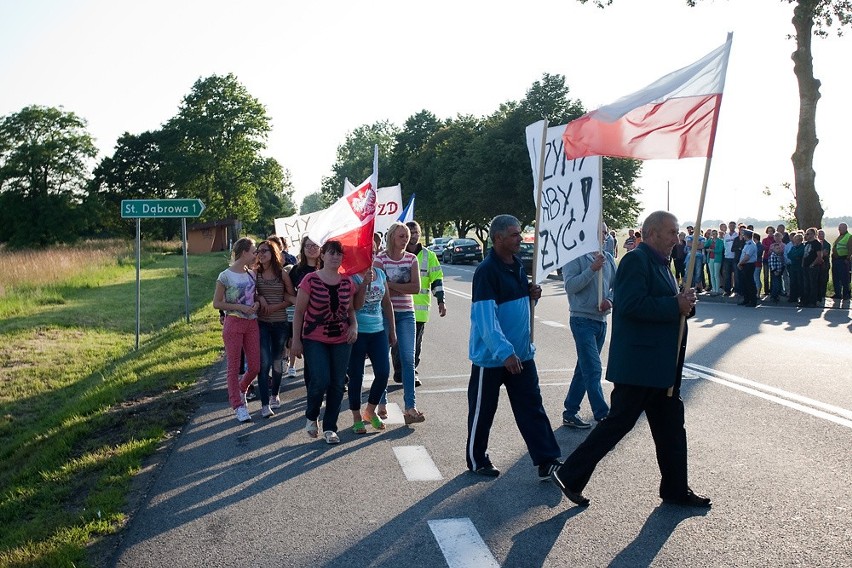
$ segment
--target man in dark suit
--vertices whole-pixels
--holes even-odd
[[[658,211],[649,215],[642,227],[643,241],[631,254],[624,255],[618,267],[614,283],[612,329],[606,379],[614,383],[609,414],[551,476],[570,501],[582,506],[589,505],[589,500],[581,494],[599,461],[632,429],[644,411],[653,436],[661,478],[659,493],[664,502],[695,507],[710,507],[711,499],[695,494],[687,484],[687,444],[684,423],[684,407],[680,395],[681,376],[686,348],[686,336],[679,342],[680,319],[694,314],[695,292],[692,288],[680,293],[669,268],[669,253],[678,240],[678,220],[668,212]]]

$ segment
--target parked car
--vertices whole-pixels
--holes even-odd
[[[523,265],[528,276],[532,276],[532,268],[534,256],[534,243],[530,242],[522,242],[520,246],[521,247],[518,255]]]
[[[440,259],[442,256],[447,243],[452,239],[450,238],[441,237],[433,239],[432,244],[427,247],[430,250],[436,254]]]
[[[449,240],[442,253],[442,259],[444,263],[453,264],[460,262],[482,261],[483,258],[481,245],[473,239],[459,238]]]

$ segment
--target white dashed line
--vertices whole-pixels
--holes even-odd
[[[399,462],[406,477],[409,481],[431,481],[442,480],[443,477],[424,446],[399,446],[393,448],[396,457]]]
[[[458,518],[456,519],[441,519],[428,521],[429,526],[444,556],[449,568],[499,568],[499,565],[469,518]]]

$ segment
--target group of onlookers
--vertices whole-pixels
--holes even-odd
[[[833,282],[834,292],[832,300],[850,300],[850,236],[846,222],[838,225],[839,236],[834,243],[829,243],[822,229],[812,228],[802,231],[787,232],[784,225],[765,227],[763,238],[751,225],[731,223],[720,225],[719,229],[706,229],[703,233],[691,226],[679,234],[679,242],[672,248],[671,257],[676,277],[680,283],[685,283],[693,249],[693,241],[697,241],[691,285],[700,293],[742,297],[741,305],[756,307],[760,295],[768,295],[772,302],[779,302],[781,296],[786,296],[788,302],[804,307],[814,307],[826,298],[829,279]]]
[[[232,246],[232,264],[218,276],[213,304],[220,311],[227,364],[227,384],[230,404],[239,423],[252,420],[247,405],[253,380],[257,379],[262,418],[272,417],[281,405],[279,394],[284,373],[295,377],[295,359],[304,358],[303,370],[307,396],[305,432],[312,438],[319,438],[319,414],[325,401],[322,428],[324,440],[330,444],[339,443],[337,420],[347,382],[354,434],[365,434],[367,425],[382,431],[387,414],[387,385],[391,368],[390,350],[393,346],[395,375],[403,385],[405,409],[402,414],[406,424],[422,423],[426,417],[416,408],[415,387],[420,385],[415,372],[431,296],[437,298],[441,317],[445,315],[441,268],[436,256],[417,242],[421,231],[416,222],[396,223],[387,230],[385,248],[381,250],[382,235],[374,235],[372,267],[350,277],[341,273],[345,247],[337,240],[328,240],[320,246],[303,236],[298,260],[287,253],[287,243],[275,235],[257,243],[251,238],[241,238]],[[362,387],[366,356],[371,360],[374,377],[362,412]]]

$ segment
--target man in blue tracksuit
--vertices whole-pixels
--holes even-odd
[[[487,451],[490,430],[498,404],[500,386],[505,385],[516,422],[529,451],[534,465],[538,466],[540,479],[546,480],[554,469],[559,466],[560,449],[543,406],[534,358],[535,349],[530,340],[530,299],[539,300],[542,288],[528,282],[522,263],[517,256],[522,239],[519,220],[509,215],[499,215],[491,221],[490,232],[493,248],[476,270],[473,278],[469,354],[472,365],[468,394],[469,409],[466,454],[468,468],[475,473],[495,478],[500,474],[490,461]]]

